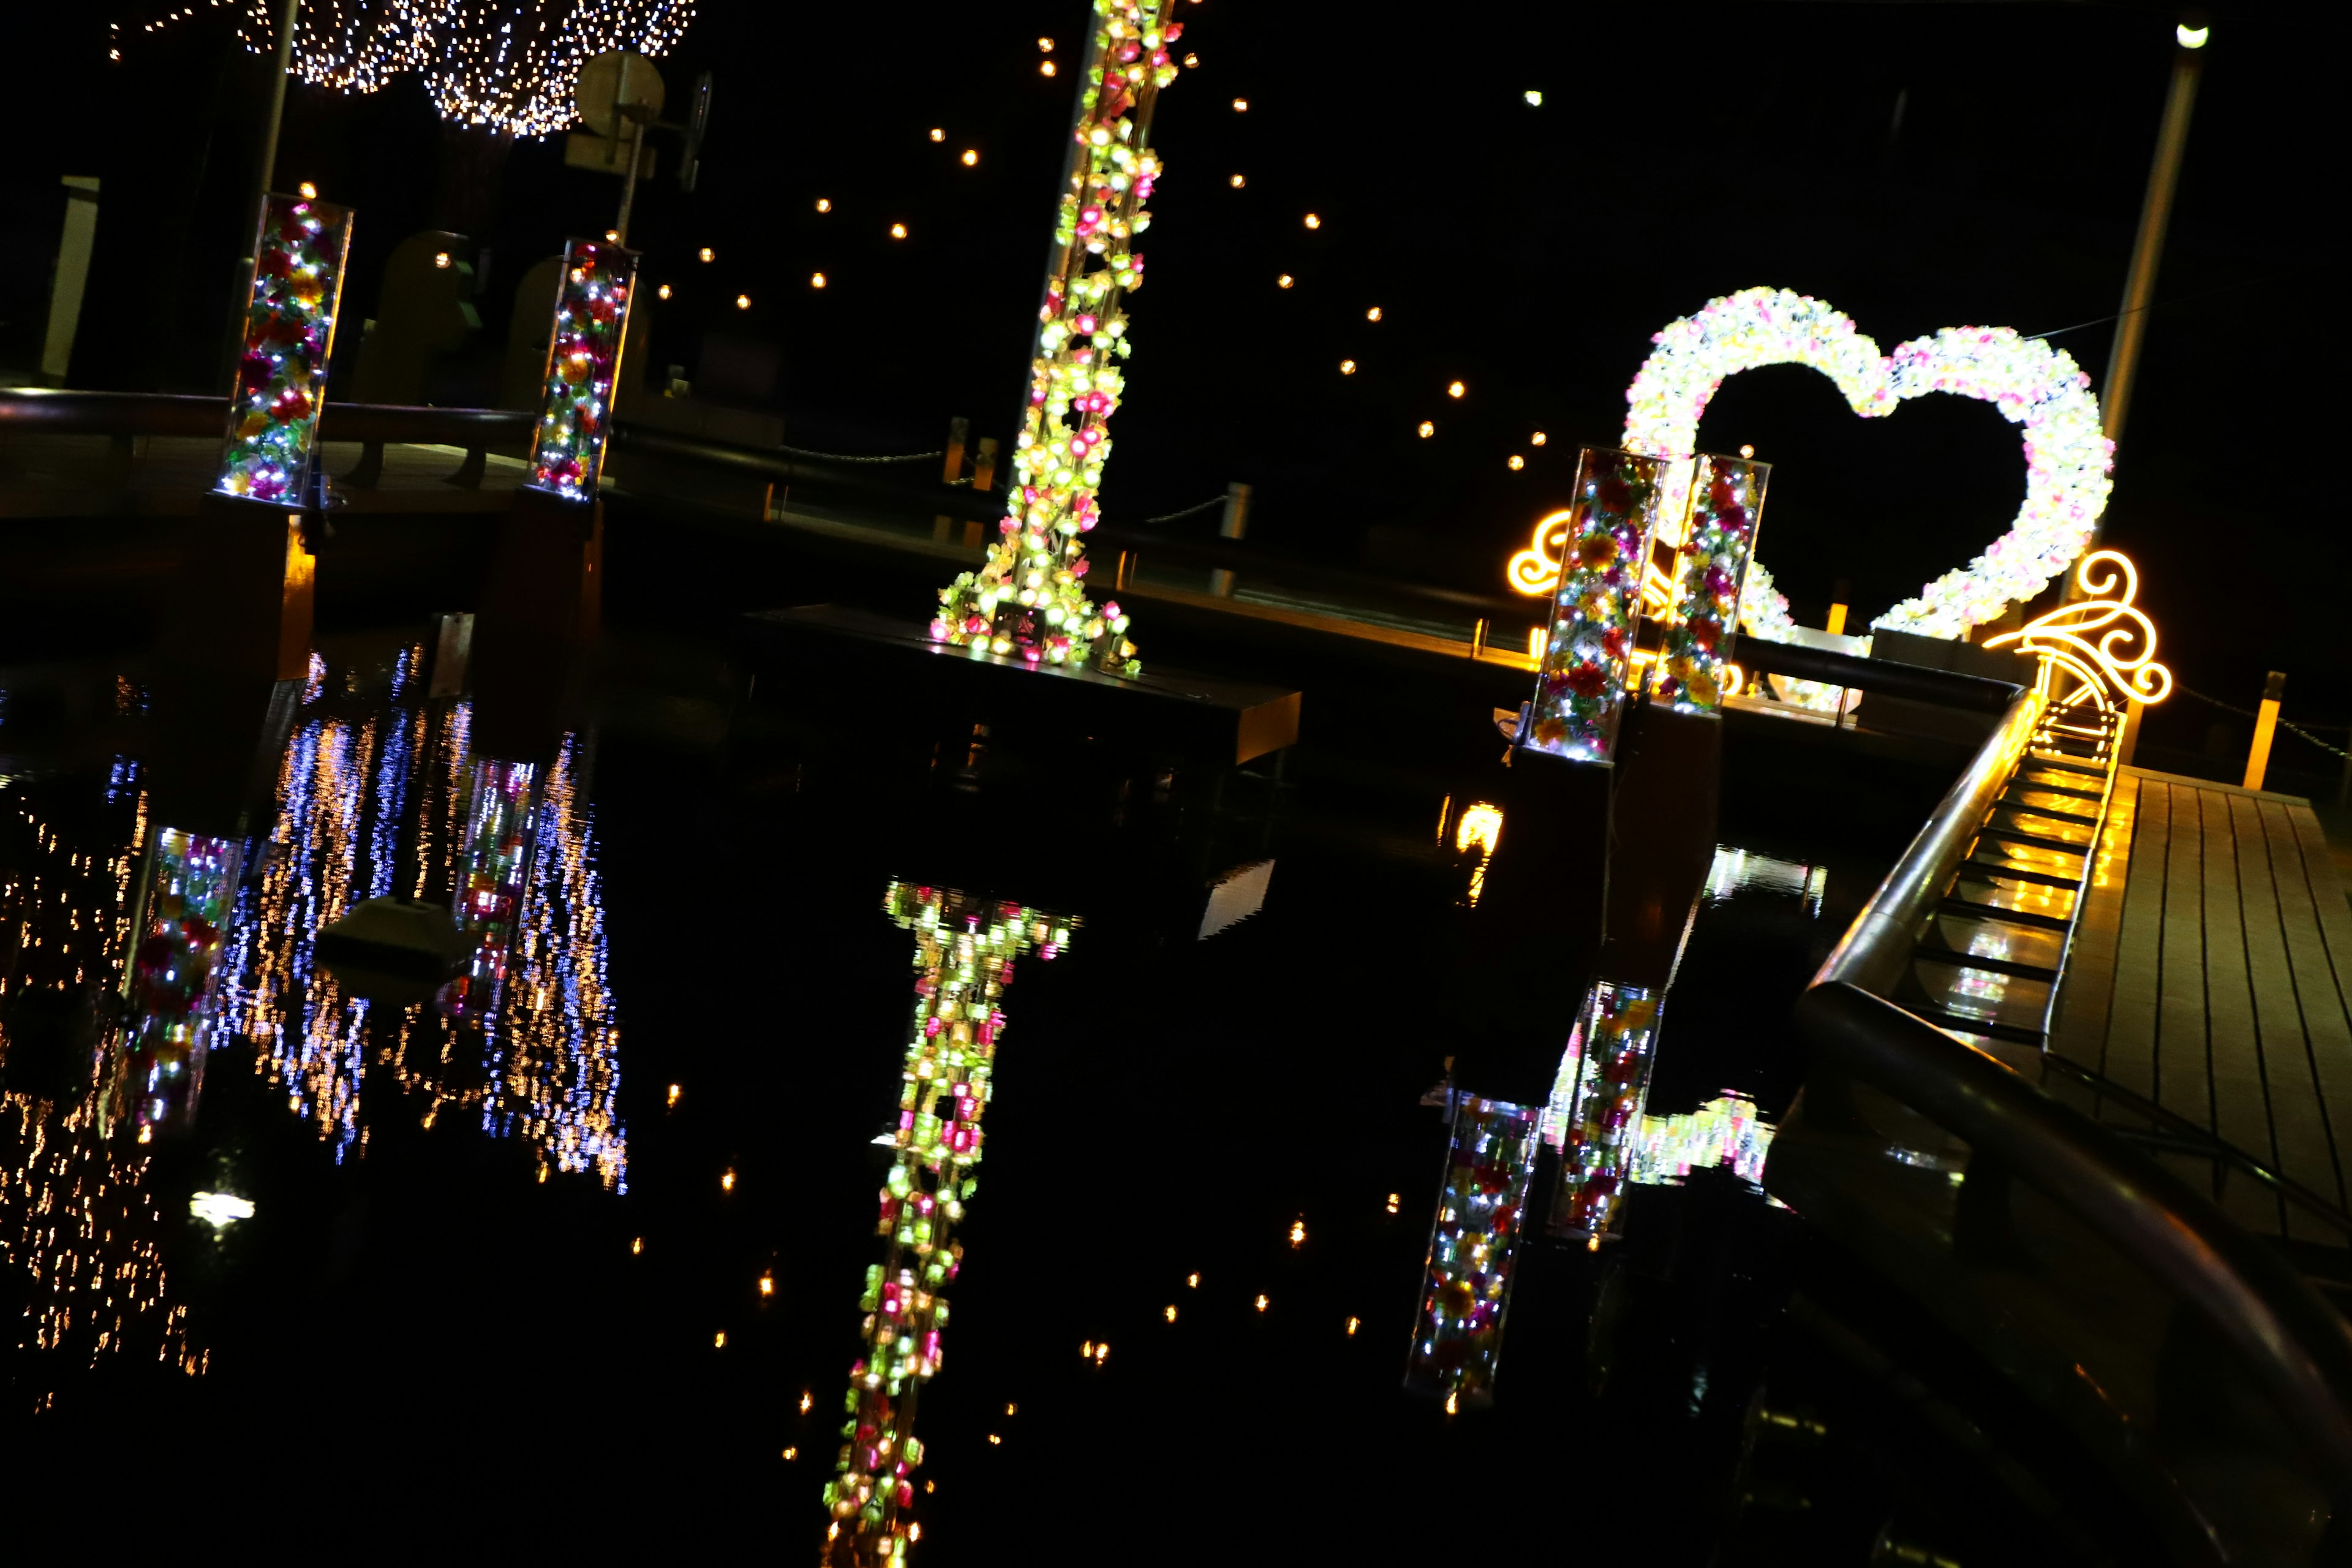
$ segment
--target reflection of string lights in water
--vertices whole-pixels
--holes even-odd
[[[845,1443],[824,1496],[834,1521],[828,1541],[848,1534],[855,1563],[874,1565],[902,1559],[919,1528],[906,1518],[914,1499],[911,1473],[922,1461],[922,1443],[911,1433],[915,1389],[938,1371],[947,1304],[939,1293],[958,1273],[964,1248],[951,1235],[974,1191],[995,1051],[1006,1022],[998,1004],[1017,957],[1034,947],[1047,961],[1065,949],[1077,922],[949,890],[895,883],[887,891],[884,909],[916,935],[916,1004],[905,1060],[894,1161],[881,1194],[877,1233],[887,1238],[883,1262],[869,1268],[863,1297],[865,1352],[851,1370]]]
[[[145,1183],[150,1164],[145,1148],[108,1139],[101,1131],[94,1058],[82,1064],[84,1100],[68,1110],[23,1092],[0,1093],[0,1262],[19,1271],[30,1287],[23,1316],[9,1332],[14,1344],[58,1355],[59,1372],[113,1355],[202,1373],[207,1357],[188,1343],[185,1307],[167,1302],[165,1270],[154,1239],[162,1219]],[[0,803],[7,832],[21,850],[0,873],[0,941],[12,950],[13,963],[0,969],[0,1000],[34,987],[82,985],[110,991],[119,983],[119,957],[129,946],[135,845],[146,837],[146,801],[119,763],[104,792],[110,809],[100,830],[77,842],[19,798]],[[28,1363],[19,1371],[16,1394],[44,1409],[55,1399],[45,1371]]]
[[[483,1126],[495,1134],[523,1137],[538,1152],[541,1171],[595,1172],[604,1186],[626,1193],[626,1141],[617,1111],[619,1021],[606,976],[601,882],[593,859],[591,811],[578,791],[582,748],[577,737],[567,737],[548,773],[538,811],[530,870],[515,922],[510,984],[485,1036],[492,1072]]]
[[[331,976],[314,969],[313,950],[317,931],[346,911],[366,860],[363,814],[378,744],[379,721],[372,717],[356,727],[340,716],[320,716],[299,725],[291,738],[278,784],[278,807],[259,885],[231,950],[231,980],[223,1000],[223,1022],[257,1047],[259,1069],[286,1092],[289,1110],[314,1122],[321,1138],[332,1140],[339,1162],[362,1136],[358,1115],[367,1002],[345,997]],[[398,803],[378,799],[375,807],[397,815]],[[394,715],[414,732],[414,716]],[[384,875],[369,866],[371,887]],[[323,686],[323,672],[314,670],[313,688]]]
[[[546,1171],[595,1171],[605,1186],[625,1191],[625,1139],[616,1112],[618,1018],[605,979],[602,891],[593,858],[592,814],[578,791],[581,742],[568,736],[551,767],[468,757],[469,705],[442,710],[400,708],[356,721],[328,712],[301,722],[288,744],[264,874],[238,925],[223,1011],[226,1026],[257,1046],[258,1068],[287,1091],[289,1107],[332,1140],[338,1159],[368,1142],[360,1091],[369,1070],[387,1071],[430,1128],[447,1106],[480,1107],[486,1131],[528,1141]],[[315,933],[358,901],[395,892],[404,837],[415,845],[408,897],[435,898],[446,888],[478,939],[470,968],[451,989],[457,1022],[430,1008],[373,1006],[313,963]],[[453,1085],[450,1070],[470,1028],[478,1030],[488,1086]],[[396,697],[421,664],[411,648],[394,673]],[[322,668],[313,670],[314,695],[331,685]]]
[[[1541,1109],[1465,1096],[1455,1110],[1452,1140],[1424,1272],[1423,1290],[1405,1378],[1407,1388],[1444,1396],[1449,1415],[1465,1399],[1475,1406],[1490,1404],[1528,1189],[1538,1149]]]

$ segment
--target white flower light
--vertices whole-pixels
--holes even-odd
[[[1657,346],[1628,388],[1629,413],[1622,443],[1629,450],[1682,458],[1693,456],[1700,416],[1725,376],[1769,364],[1800,363],[1828,375],[1864,417],[1884,417],[1906,400],[1938,391],[1986,401],[2023,429],[2027,491],[2012,527],[1966,568],[1950,572],[1874,619],[1873,625],[1950,639],[2001,615],[2009,604],[2032,598],[2086,549],[2111,489],[2113,443],[2105,438],[2089,378],[2066,353],[2004,328],[1950,328],[1903,343],[1887,355],[1847,317],[1822,301],[1784,289],[1755,288],[1718,299],[1653,336]],[[1751,568],[1742,597],[1741,622],[1749,631],[1771,637],[1791,625],[1786,600],[1759,563]],[[1677,513],[1671,496],[1664,514]]]

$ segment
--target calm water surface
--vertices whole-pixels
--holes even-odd
[[[90,1506],[321,1553],[430,1542],[821,1556],[827,1483],[854,1429],[852,1366],[877,1355],[861,1292],[892,1245],[877,1215],[917,1109],[979,1131],[963,1184],[933,1198],[939,1259],[961,1249],[911,1426],[924,1450],[903,1495],[924,1562],[1397,1561],[1524,1545],[1528,1506],[1578,1545],[1699,1558],[1724,1496],[1795,1222],[1748,1181],[1798,1079],[1786,1008],[1901,841],[1844,826],[1794,843],[1742,811],[1737,755],[1715,866],[1693,923],[1641,1122],[1649,1150],[1609,1245],[1522,1244],[1491,1407],[1454,1413],[1402,1387],[1449,1142],[1443,1081],[1482,995],[1556,1010],[1564,1044],[1589,953],[1528,967],[1475,900],[1513,834],[1477,764],[1431,781],[1311,754],[1288,788],[1237,779],[1221,808],[1071,806],[1055,781],[750,779],[717,760],[574,731],[540,758],[488,756],[465,703],[425,700],[400,660],[319,669],[255,791],[214,958],[201,1084],[37,1084],[23,1041],[72,1037],[58,986],[121,994],[131,952],[131,1016],[97,1026],[120,1042],[178,1004],[132,925],[158,805],[147,757],[33,772],[0,789],[0,952],[15,1057],[0,1118],[0,1362],[15,1477],[85,1521]],[[320,963],[317,932],[361,899],[413,895],[469,917],[462,980],[430,1000]],[[993,1058],[903,1110],[960,1019],[980,1023]],[[1540,1215],[1558,1172],[1554,1126],[1529,1200]],[[961,963],[973,971],[962,1011],[940,1006]]]

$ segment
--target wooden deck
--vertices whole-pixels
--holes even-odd
[[[2118,772],[2053,1013],[2048,1047],[2209,1131],[2333,1204],[2346,1206],[2345,1143],[2352,1138],[2352,911],[2319,822],[2304,799],[2126,767]],[[2231,1215],[2259,1232],[2340,1246],[2343,1237],[2251,1182],[2223,1180],[2220,1197]]]

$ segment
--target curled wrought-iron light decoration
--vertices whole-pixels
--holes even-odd
[[[2014,631],[1986,638],[1985,647],[2009,647],[2041,657],[2041,687],[2045,699],[2060,709],[2093,703],[2101,713],[2112,711],[2118,700],[2154,704],[2167,700],[2175,683],[2171,670],[2155,658],[2158,634],[2151,618],[2136,605],[2138,572],[2127,557],[2113,550],[2098,550],[2084,556],[2076,567],[2076,583],[2087,597],[2062,605]],[[2061,698],[2053,688],[2060,672],[2074,678],[2074,688]]]

